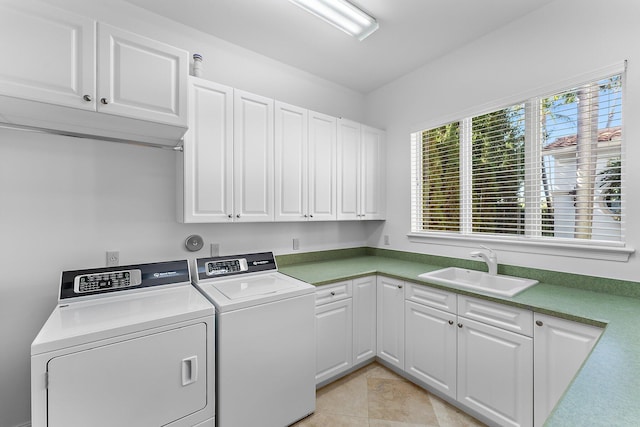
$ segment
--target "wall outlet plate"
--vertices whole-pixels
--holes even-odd
[[[213,257],[218,257],[220,252],[220,244],[218,243],[211,243],[210,246],[210,256]]]
[[[119,264],[119,251],[107,251],[106,254],[106,266],[109,267],[114,266],[118,266]]]

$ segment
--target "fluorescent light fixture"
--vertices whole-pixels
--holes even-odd
[[[367,14],[352,4],[345,0],[288,0],[339,29],[361,41],[376,31],[379,27],[376,19]]]

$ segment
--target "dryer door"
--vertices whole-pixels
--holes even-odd
[[[200,323],[123,341],[53,358],[48,362],[48,427],[81,427],[146,426],[155,427],[168,424],[203,408],[207,405],[206,347],[207,337],[206,323]]]

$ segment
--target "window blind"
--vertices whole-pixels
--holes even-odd
[[[524,234],[524,225],[525,205],[524,201],[525,151],[525,136],[524,104],[519,104],[472,118],[471,154],[472,158],[471,172],[472,180],[472,230],[476,233],[511,234]]]
[[[552,94],[529,99],[523,102],[412,134],[412,231],[502,236],[507,235],[525,239],[560,239],[581,242],[588,241],[624,241],[622,119],[622,75],[618,74]]]
[[[540,126],[542,138],[540,157],[541,173],[539,210],[543,212],[542,237],[613,241],[623,241],[622,204],[622,106],[621,75],[616,75],[541,98],[539,104],[541,112]]]

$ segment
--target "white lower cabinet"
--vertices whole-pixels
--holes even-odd
[[[531,426],[533,419],[533,338],[511,332],[479,322],[458,317],[458,361],[457,400],[502,426]]]
[[[377,309],[376,302],[376,294],[377,286],[376,276],[366,276],[368,277],[353,279],[353,361],[354,365],[364,362],[375,357],[376,353],[376,313]]]
[[[404,325],[404,281],[378,276],[377,281],[377,356],[381,359],[398,368],[404,369],[405,332]]]
[[[332,377],[352,367],[352,299],[348,298],[316,307],[316,337],[317,341],[316,352],[316,384]]]
[[[350,369],[355,365],[364,363],[375,358],[376,354],[376,314],[377,310],[376,301],[376,276],[369,276],[316,287],[316,335],[317,339],[316,354],[316,385],[339,376]]]
[[[324,382],[375,356],[406,373],[418,383],[460,403],[462,407],[495,425],[517,427],[542,426],[601,335],[601,328],[532,312],[525,309],[462,295],[431,287],[381,276],[372,276],[318,287],[316,294],[317,365],[316,383]]]
[[[567,387],[593,348],[602,332],[602,328],[536,313],[535,317],[534,338],[535,342],[534,355],[534,400],[535,404],[534,421],[534,426],[542,426]]]
[[[406,283],[405,318],[406,335],[405,348],[405,371],[414,378],[446,396],[455,400],[499,425],[510,426],[531,426],[533,417],[533,358],[532,315],[530,311],[464,296],[418,284]]]
[[[405,309],[406,343],[405,350],[405,370],[410,374],[435,389],[452,398],[456,399],[457,337],[456,315],[451,313],[429,307],[406,300]]]

